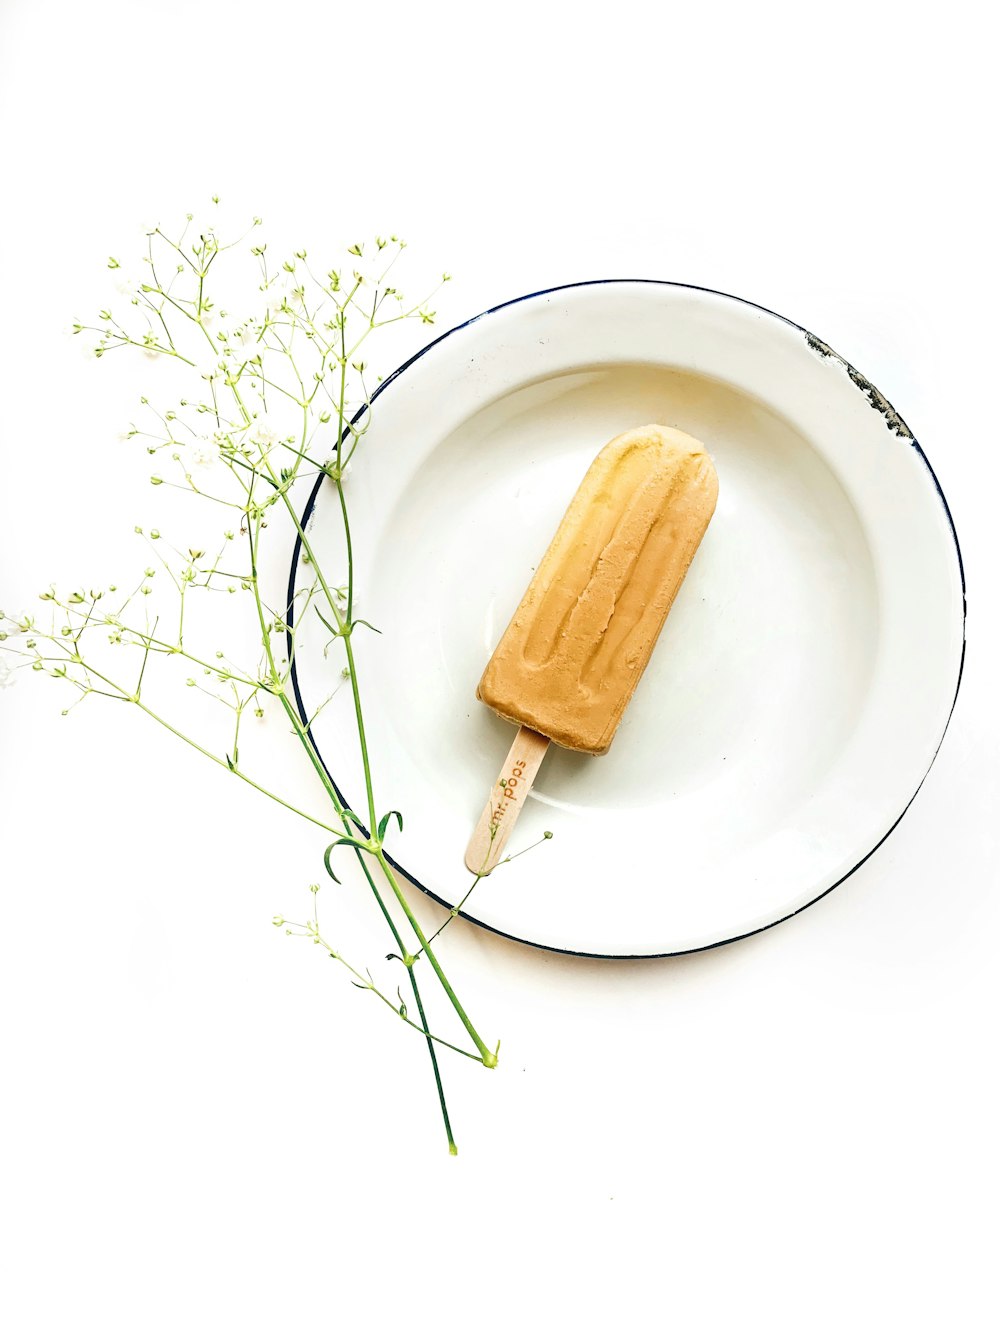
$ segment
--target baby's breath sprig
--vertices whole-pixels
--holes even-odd
[[[275,917],[275,924],[313,941],[426,1042],[451,1153],[456,1151],[436,1051],[444,1046],[492,1069],[500,1047],[487,1045],[460,1002],[433,946],[482,877],[430,937],[424,934],[384,849],[392,827],[404,826],[399,811],[381,812],[376,799],[353,636],[376,628],[356,615],[356,586],[345,478],[372,420],[367,342],[377,330],[407,320],[433,323],[432,296],[410,303],[395,284],[394,269],[406,245],[396,235],[350,245],[343,264],[317,265],[305,248],[273,261],[256,219],[236,241],[220,241],[215,223],[188,216],[178,236],[150,226],[138,275],[126,279],[118,258],[108,258],[127,308],[106,306],[95,323],[75,322],[73,332],[94,337],[97,358],[126,347],[182,367],[189,386],[173,405],[159,410],[143,396],[141,417],[126,432],[154,461],[151,485],[178,489],[213,507],[221,520],[210,539],[172,542],[157,529],[134,528],[146,552],[141,574],[124,593],[116,585],[42,589],[42,614],[0,615],[0,688],[25,669],[60,680],[76,694],[64,713],[94,695],[132,707],[247,785],[331,835],[324,861],[328,876],[339,883],[333,862],[345,853],[354,855],[393,940],[387,960],[405,966],[415,1017],[398,988],[395,1000],[367,969],[354,968],[320,933],[315,883],[312,915],[302,924]],[[297,737],[325,798],[321,813],[305,812],[247,767],[247,728],[261,721],[276,709]],[[340,687],[351,691],[365,786],[365,816],[345,808],[313,745],[309,727]],[[313,615],[330,635],[324,652],[344,654],[339,683],[310,719],[299,716],[290,685],[299,629]],[[336,491],[347,557],[346,580],[329,578],[299,518],[292,491],[322,476]],[[283,527],[297,537],[308,578],[291,605],[271,603],[261,575],[261,553],[275,527]],[[428,1024],[417,971],[425,962],[463,1027],[468,1047],[440,1038]],[[178,722],[170,711],[170,685],[216,706],[211,736]],[[249,310],[239,284],[220,294],[221,257],[248,248],[256,271]],[[237,635],[243,650],[234,654],[218,645],[225,629]]]

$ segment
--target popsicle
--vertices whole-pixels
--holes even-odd
[[[474,874],[488,874],[498,862],[550,742],[599,756],[608,750],[715,508],[719,484],[713,463],[701,442],[679,430],[652,424],[618,435],[594,459],[480,680],[476,696],[520,729],[469,843],[465,863]]]

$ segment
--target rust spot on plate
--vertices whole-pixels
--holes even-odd
[[[850,379],[867,397],[872,407],[883,416],[889,428],[902,438],[913,440],[914,436],[900,415],[886,398],[871,382],[824,342],[806,331],[805,336],[808,346],[819,355],[825,358],[833,358],[844,367]]]

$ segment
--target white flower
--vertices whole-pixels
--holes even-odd
[[[250,435],[251,441],[264,448],[270,448],[278,443],[280,436],[274,424],[267,415],[262,414],[255,419]]]
[[[6,660],[0,657],[0,689],[11,687],[16,683],[15,673]]]
[[[215,450],[203,444],[195,448],[192,454],[192,462],[197,468],[207,469],[213,466],[217,460],[218,454]]]
[[[280,278],[276,278],[270,283],[265,292],[265,309],[268,316],[275,317],[288,297],[288,290],[285,284]]]
[[[203,379],[211,380],[224,373],[218,356],[210,350],[196,359],[196,368]]]
[[[301,310],[304,304],[302,291],[293,274],[282,272],[273,277],[264,293],[266,313],[273,318],[280,310],[284,303],[294,310]]]
[[[230,345],[238,361],[242,362],[249,359],[256,354],[260,349],[257,330],[252,327],[248,327],[240,330],[231,341]]]

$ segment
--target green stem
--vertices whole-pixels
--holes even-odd
[[[348,566],[348,593],[346,618],[349,625],[353,619],[354,563],[351,530],[342,479],[338,476],[335,482],[341,509],[343,522]]]
[[[421,945],[422,949],[463,1025],[482,1056],[484,1065],[490,1068],[497,1066],[497,1059],[480,1037],[451,986],[404,894],[383,851],[380,846],[374,854],[401,907]]]
[[[295,528],[303,550],[320,585],[344,642],[358,732],[359,745],[365,780],[369,822],[369,834],[374,835],[377,822],[377,817],[367,740],[350,630],[350,620],[341,614],[297,513],[284,486],[280,485],[268,459],[265,464],[272,479],[278,486],[278,492]],[[346,506],[341,483],[338,478],[337,487],[341,502],[350,561],[349,568],[349,599],[353,583],[353,562]]]
[[[415,975],[412,966],[408,969],[413,993],[420,1017],[422,1027],[425,1033],[426,1042],[431,1061],[440,1107],[451,1155],[457,1155],[458,1150],[454,1138],[443,1087],[435,1046],[430,1033]]]
[[[472,893],[481,881],[484,876],[476,875],[470,888],[437,929],[428,939],[431,944],[442,932],[459,914]],[[419,957],[421,951],[414,957]]]
[[[454,1140],[434,1040],[430,1033],[416,976],[412,964],[408,969],[411,986],[418,1009],[432,1067],[439,1104],[449,1144],[449,1150],[453,1155],[457,1154],[457,1147]],[[360,851],[356,850],[356,856],[364,874],[394,937],[401,955],[406,953],[399,932],[386,907],[365,860]]]
[[[92,666],[87,666],[89,675],[101,680],[117,693],[108,696],[134,705],[177,738],[217,765],[232,773],[252,788],[281,806],[336,837],[340,830],[308,814],[285,800],[274,792],[257,783],[246,774],[210,751],[174,726],[134,695],[129,693],[116,683]]]
[[[335,836],[339,835],[339,830],[295,807],[273,792],[257,783],[236,767],[232,767],[225,761],[203,747],[193,739],[180,731],[139,700],[121,694],[123,701],[132,702],[152,719],[164,727],[169,732],[221,767],[232,773],[253,788],[285,808]],[[98,672],[92,672],[100,678],[105,679]]]
[[[354,657],[349,631],[344,637],[344,643],[356,717],[359,743],[364,772],[368,805],[369,823],[369,834],[374,837],[377,820],[369,758]]]
[[[494,1067],[497,1063],[495,1054],[484,1043],[464,1009],[434,953],[380,847],[375,856],[407,919],[460,1020],[482,1056],[484,1065]],[[377,823],[361,706],[349,630],[344,636],[365,774],[370,820],[369,836],[374,837]],[[282,691],[280,698],[300,740],[307,750],[339,814],[343,815],[343,806],[317,754],[297,712]],[[326,594],[339,626],[343,623],[314,556],[299,518],[286,493],[283,489],[282,497],[310,560],[311,565]],[[265,647],[276,682],[281,683],[266,634],[256,575],[256,542],[259,538],[259,519],[255,536],[251,540],[252,584],[260,618]],[[404,957],[407,952],[400,943]]]
[[[344,807],[329,776],[326,771],[297,711],[281,687],[281,680],[270,644],[257,579],[257,547],[259,540],[261,519],[257,519],[250,539],[251,583],[266,655],[279,698],[298,738],[305,749],[328,795],[343,823],[346,833],[350,831]],[[431,949],[380,848],[375,855],[381,868],[456,1012],[487,1065],[497,1062],[476,1031]],[[401,954],[406,957],[408,953],[395,924],[359,852],[358,856],[380,908],[390,928]],[[429,1045],[444,1118],[448,1125],[449,1143],[454,1146],[442,1091],[436,1055]],[[370,836],[374,836],[375,817],[369,771],[366,763],[366,779],[371,815]],[[360,728],[363,734],[359,697],[355,688],[355,704]],[[354,675],[349,635],[345,639],[353,681]],[[419,1009],[424,1013],[411,968],[410,973]],[[425,1022],[424,1030],[430,1042]]]

